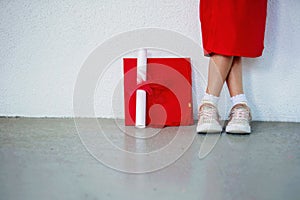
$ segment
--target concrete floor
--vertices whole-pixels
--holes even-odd
[[[223,133],[220,137],[216,135],[200,135],[194,134],[195,126],[185,127],[180,139],[185,143],[184,139],[193,137],[193,143],[176,162],[164,168],[151,173],[133,174],[120,172],[102,164],[89,153],[81,142],[76,130],[73,119],[43,119],[21,118],[0,118],[0,198],[5,200],[14,199],[129,199],[175,199],[241,199],[245,200],[272,199],[300,199],[300,123],[252,122],[253,134],[246,136],[228,135]],[[173,138],[176,131],[174,127],[165,128],[166,132],[161,139],[149,144],[145,143],[139,144],[132,142],[133,137],[127,143],[114,126],[115,120],[103,120],[99,122],[111,131],[112,139],[116,144],[123,144],[126,150],[145,151],[155,147],[166,145],[169,140]],[[115,157],[114,153],[102,147],[102,154],[109,153],[113,159],[119,160],[119,164],[126,163],[127,157]],[[205,158],[205,145],[209,147],[216,142],[211,151]],[[86,130],[90,131],[90,123],[87,119],[81,122],[86,125]],[[201,147],[204,158],[200,159],[198,154]],[[152,163],[142,162],[141,166],[152,166]],[[135,167],[136,163],[130,163],[130,167]]]

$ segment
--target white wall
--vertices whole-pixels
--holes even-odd
[[[92,50],[113,35],[126,31],[146,27],[153,27],[164,28],[176,31],[188,37],[201,44],[200,24],[198,18],[198,0],[78,0],[60,0],[46,1],[32,0],[28,1],[18,0],[1,0],[0,5],[0,116],[65,117],[73,116],[72,99],[76,78],[82,64]],[[252,107],[254,120],[300,121],[300,108],[299,101],[300,83],[299,79],[300,45],[298,34],[300,34],[300,2],[296,0],[269,0],[265,49],[263,57],[255,59],[244,59],[244,81],[246,94]],[[95,95],[100,100],[95,103],[95,113],[101,117],[123,117],[123,99],[114,98],[113,91],[122,76],[122,66],[121,59],[116,59],[111,65],[101,82]],[[199,102],[205,86],[200,84],[200,77],[196,74],[193,78],[195,102]],[[197,69],[206,74],[208,59],[203,56],[203,52],[199,52],[202,69]],[[154,52],[149,56],[167,56],[162,52]],[[224,107],[222,114],[224,117],[226,112]],[[223,94],[228,96],[225,89]],[[118,90],[122,91],[121,85]]]

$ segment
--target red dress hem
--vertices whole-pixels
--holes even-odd
[[[264,38],[267,9],[267,0],[213,0],[200,0],[200,20],[201,24],[204,55],[208,56],[214,53],[231,56],[251,57],[252,58],[261,56],[264,48]]]

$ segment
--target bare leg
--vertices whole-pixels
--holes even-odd
[[[243,95],[242,70],[242,61],[241,57],[234,57],[231,69],[226,79],[226,81],[229,91],[231,97],[238,95],[237,97],[232,98],[233,107],[231,109],[228,122],[225,130],[227,133],[240,134],[250,134],[251,132],[251,128],[250,123],[252,118],[250,109],[247,104],[244,104],[246,99],[244,95]],[[236,99],[234,101],[234,98],[238,98]]]
[[[233,61],[233,56],[226,56],[215,54],[210,58],[208,76],[208,83],[206,91],[207,93],[215,96],[219,96],[222,89],[224,83],[232,65]]]
[[[202,103],[199,109],[199,118],[197,128],[197,132],[204,133],[212,132],[214,133],[218,133],[222,132],[222,127],[219,120],[219,116],[216,104],[224,83],[232,65],[233,61],[233,56],[226,56],[214,54],[210,58],[208,74],[208,83],[206,91],[209,95],[205,94],[202,100]],[[204,101],[210,102],[208,103]]]
[[[233,60],[231,68],[228,75],[226,79],[226,81],[229,91],[231,97],[239,94],[243,94],[244,93],[243,91],[242,72],[242,61],[241,57],[234,57]]]

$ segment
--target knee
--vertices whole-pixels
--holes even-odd
[[[214,54],[211,56],[211,60],[212,59],[216,61],[225,62],[230,62],[236,57],[232,56],[225,55],[219,54]]]

